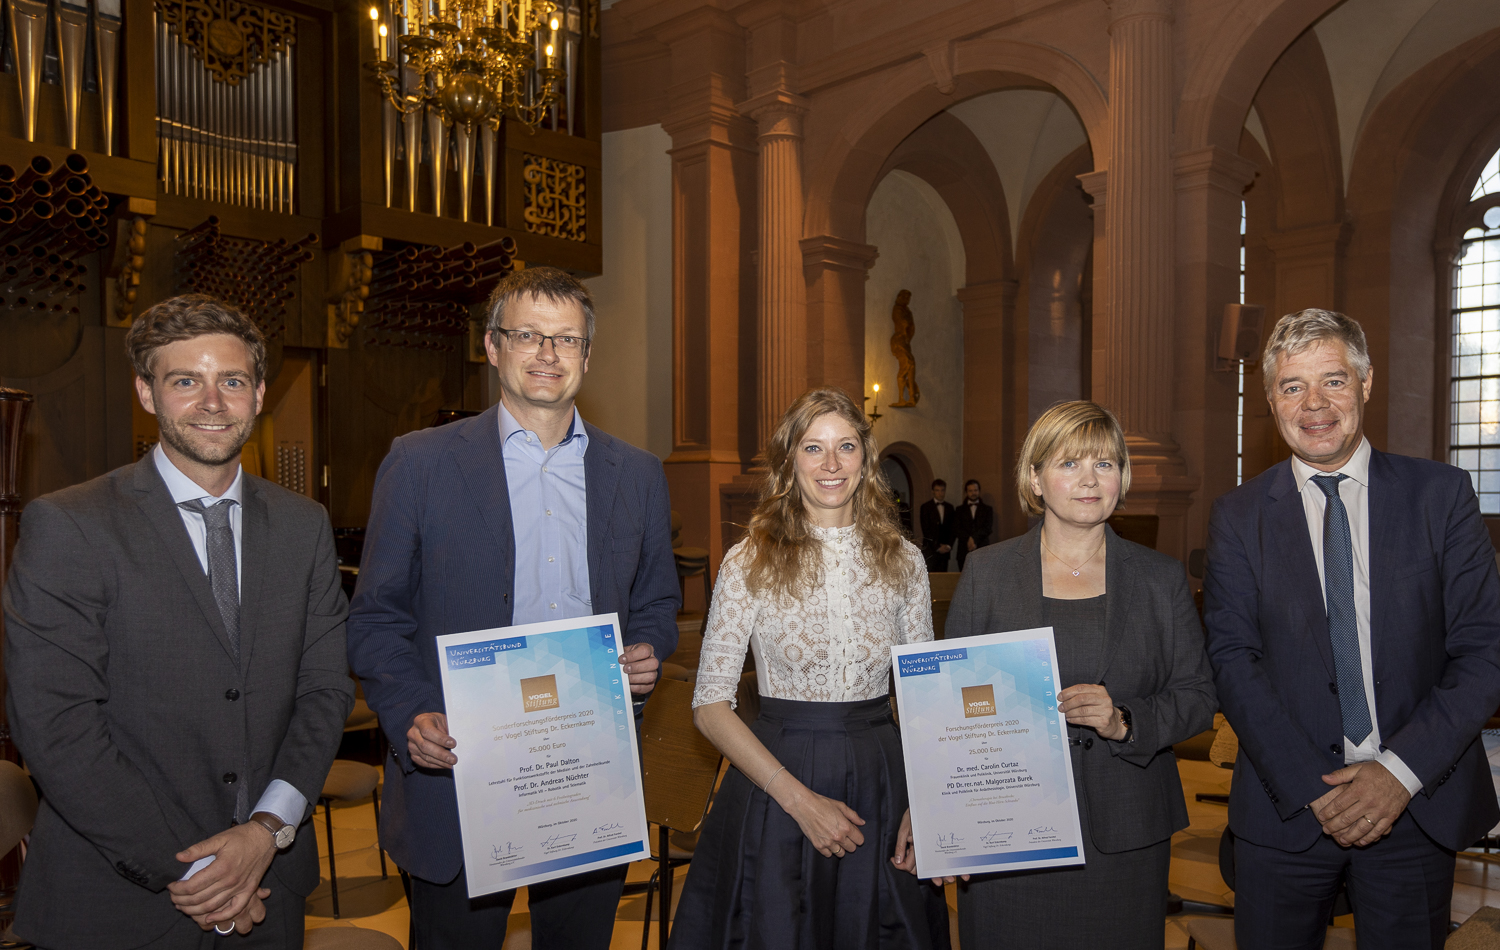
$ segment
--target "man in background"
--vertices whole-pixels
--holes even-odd
[[[981,485],[977,480],[971,479],[965,483],[965,497],[957,507],[955,515],[955,544],[957,551],[958,570],[962,570],[968,555],[978,549],[991,543],[993,528],[993,508],[980,500]]]
[[[931,485],[932,499],[921,506],[919,512],[922,535],[922,549],[928,572],[947,572],[955,536],[954,531],[954,507],[946,501],[946,482],[936,478]]]
[[[159,303],[137,318],[126,338],[141,404],[159,422],[160,442],[144,458],[98,478],[39,498],[27,506],[5,596],[7,704],[15,741],[43,794],[16,903],[15,934],[47,950],[112,950],[116,948],[301,948],[305,899],[320,880],[315,835],[297,833],[323,786],[354,700],[345,660],[345,609],[328,515],[318,503],[242,471],[239,458],[265,396],[266,349],[260,332],[245,315],[206,296],[182,296]]]

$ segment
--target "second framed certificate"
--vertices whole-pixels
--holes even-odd
[[[473,897],[649,857],[649,852],[631,697],[617,658],[621,644],[617,616],[607,615],[442,636],[437,638],[449,732],[457,742],[454,772],[469,896]]]
[[[1084,864],[1074,779],[1065,722],[1057,707],[1058,673],[1051,627],[892,648],[918,876],[926,878]]]

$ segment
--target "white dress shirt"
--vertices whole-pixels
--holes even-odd
[[[1373,673],[1371,635],[1370,545],[1368,494],[1371,445],[1363,436],[1360,445],[1347,463],[1335,472],[1326,473],[1313,468],[1294,455],[1290,462],[1301,496],[1326,608],[1326,580],[1324,568],[1323,531],[1327,499],[1322,490],[1309,482],[1315,475],[1340,474],[1348,476],[1339,483],[1339,493],[1347,512],[1352,545],[1354,592],[1362,682],[1373,728],[1362,743],[1356,744],[1346,736],[1343,743],[1345,764],[1374,760],[1382,764],[1415,796],[1423,784],[1393,750],[1382,750]],[[1326,626],[1319,635],[1326,635]]]
[[[242,577],[242,515],[243,469],[238,470],[230,487],[220,496],[214,497],[175,467],[158,442],[153,452],[153,460],[175,504],[199,499],[206,506],[226,498],[233,502],[230,509],[230,524],[234,534],[237,581]],[[280,779],[273,779],[251,813],[264,811],[275,815],[287,824],[298,825],[306,811],[307,801],[295,787]],[[177,511],[181,517],[198,559],[206,575],[208,571],[206,544],[206,523],[203,515],[178,506]],[[187,879],[214,860],[211,855],[194,863],[182,879]]]

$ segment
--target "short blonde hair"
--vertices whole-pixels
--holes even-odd
[[[1079,458],[1090,456],[1115,462],[1121,470],[1121,501],[1129,490],[1131,479],[1130,462],[1123,429],[1113,413],[1094,402],[1081,400],[1056,404],[1042,414],[1031,427],[1022,446],[1016,469],[1016,487],[1021,506],[1030,516],[1044,515],[1042,500],[1031,488],[1031,476],[1036,468],[1056,458]]]

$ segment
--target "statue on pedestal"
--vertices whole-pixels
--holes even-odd
[[[920,398],[920,391],[915,374],[915,359],[910,345],[915,333],[914,317],[908,305],[911,298],[911,291],[903,289],[897,295],[892,311],[894,330],[890,343],[891,350],[899,365],[896,387],[896,400],[890,404],[894,408],[908,408],[916,406]]]

